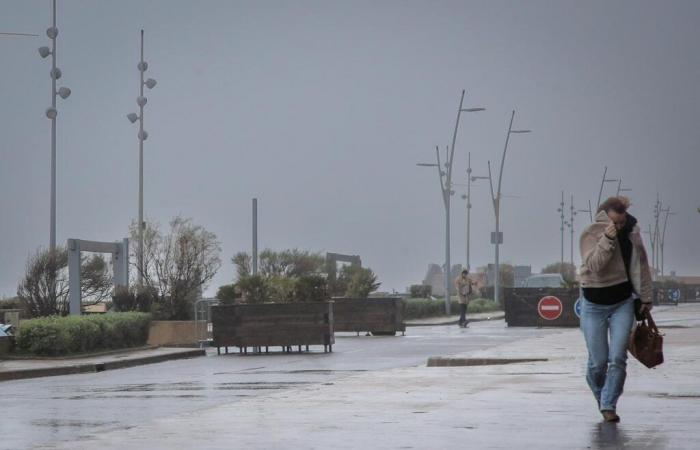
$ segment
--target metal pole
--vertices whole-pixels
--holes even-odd
[[[602,178],[601,185],[597,202],[597,209],[600,205],[602,194],[603,189],[606,178],[607,170],[607,166],[605,166],[604,171],[603,177]]]
[[[496,304],[500,305],[500,274],[499,255],[500,233],[500,207],[501,191],[503,171],[509,140],[511,134],[513,121],[514,121],[515,110],[513,109],[505,142],[499,174],[498,187],[496,195],[493,199],[495,215],[495,265],[494,290],[494,299]],[[491,177],[490,163],[489,165],[489,176],[491,180]],[[493,195],[493,187],[491,187],[492,191],[492,197]]]
[[[574,265],[574,222],[576,214],[574,204],[574,197],[572,193],[571,197],[570,216],[570,225],[571,241],[570,245],[571,257],[571,263],[572,267],[576,267]]]
[[[138,223],[138,264],[137,283],[139,288],[142,287],[144,264],[144,225],[143,208],[144,210],[143,193],[144,189],[143,182],[143,169],[144,155],[143,151],[144,137],[144,105],[139,101],[139,200]],[[144,31],[142,28],[140,38],[140,57],[141,67],[144,67]],[[140,76],[140,85],[139,95],[141,99],[144,95],[144,70],[139,70]]]
[[[471,185],[471,175],[472,171],[471,164],[471,154],[469,151],[468,156],[467,183],[467,223],[466,246],[466,269],[470,272],[470,222],[471,200],[471,195],[470,191]]]
[[[56,115],[51,120],[51,188],[50,211],[50,241],[49,248],[52,253],[56,247]],[[51,75],[52,83],[51,89],[52,99],[52,108],[56,109],[56,98],[57,94],[56,85],[56,78],[55,74],[57,65],[56,56],[57,42],[56,44],[57,37],[52,37],[52,77]],[[52,27],[56,30],[56,0],[52,0]]]
[[[257,205],[257,198],[253,198],[252,203],[253,236],[252,249],[252,270],[253,276],[257,275],[258,269],[258,242]]]
[[[560,211],[560,216],[561,222],[560,227],[561,237],[560,260],[560,272],[563,276],[564,270],[564,266],[563,268],[564,260],[564,227],[565,223],[564,208],[565,205],[564,200],[564,190],[561,193],[561,199],[559,211]]]
[[[661,273],[662,279],[664,276],[664,249],[666,229],[669,215],[674,214],[670,212],[670,207],[664,210],[665,214],[663,229],[662,231],[660,244],[661,262]]]

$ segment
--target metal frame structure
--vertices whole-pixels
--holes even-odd
[[[69,307],[70,315],[80,315],[82,303],[81,282],[81,252],[85,251],[89,252],[112,253],[112,260],[114,276],[114,287],[128,287],[129,283],[129,254],[128,250],[129,246],[129,242],[128,238],[124,238],[121,242],[103,242],[72,239],[67,240],[69,274]]]

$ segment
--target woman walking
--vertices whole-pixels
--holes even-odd
[[[641,312],[651,310],[651,275],[643,242],[636,218],[627,213],[630,202],[626,197],[611,197],[600,205],[594,222],[585,228],[580,239],[581,261],[580,276],[584,299],[581,314],[581,325],[589,355],[586,380],[596,399],[604,420],[608,422],[617,422],[621,419],[616,412],[617,401],[622,393],[625,381],[628,339],[635,320],[635,299],[641,299]]]

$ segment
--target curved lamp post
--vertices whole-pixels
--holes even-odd
[[[499,255],[500,233],[500,201],[502,197],[501,193],[502,179],[505,160],[510,137],[513,134],[521,134],[530,133],[532,130],[514,130],[512,127],[516,110],[513,109],[504,146],[499,174],[497,190],[494,195],[493,181],[490,161],[488,161],[489,180],[495,217],[495,236],[494,240],[495,248],[495,267],[494,290],[494,301],[500,306],[500,278]]]

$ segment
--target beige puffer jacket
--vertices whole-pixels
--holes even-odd
[[[580,237],[580,247],[582,262],[580,269],[581,286],[585,288],[596,288],[613,286],[627,281],[627,275],[621,251],[617,240],[607,238],[604,233],[606,227],[611,222],[605,211],[600,211],[596,217],[596,221],[585,228]],[[651,275],[646,251],[644,246],[639,227],[635,226],[630,235],[630,240],[633,245],[632,257],[630,263],[630,278],[634,291],[643,303],[652,303],[652,290]]]

